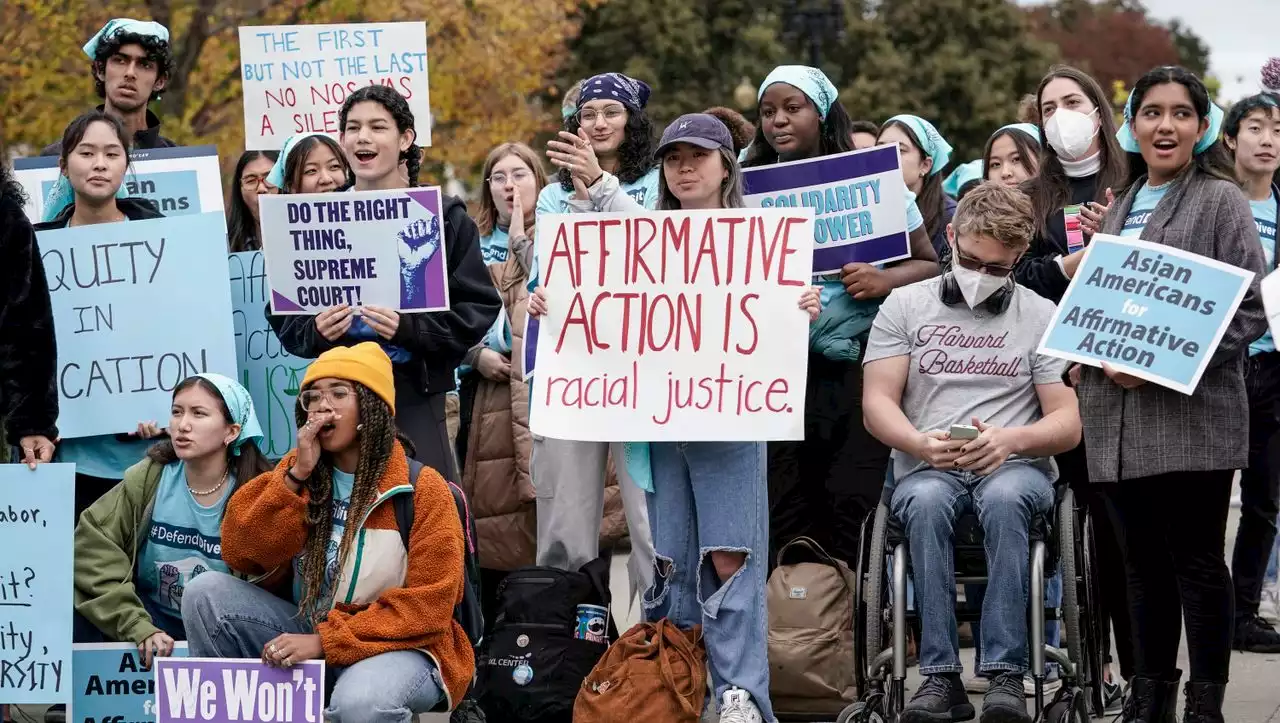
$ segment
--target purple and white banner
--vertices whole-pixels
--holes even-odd
[[[157,702],[156,723],[220,723],[243,722],[272,723],[322,723],[325,667],[322,660],[305,661],[287,669],[268,667],[258,659],[158,658],[155,664]]]
[[[276,314],[313,315],[335,305],[377,305],[408,313],[444,310],[449,308],[444,228],[440,188],[433,187],[380,191],[317,194],[263,195],[259,200],[272,313]]]
[[[896,146],[879,146],[874,148],[801,161],[786,162],[743,170],[746,205],[753,207],[812,207],[815,213],[814,275],[838,273],[846,263],[883,264],[911,257],[906,215],[906,190]]]

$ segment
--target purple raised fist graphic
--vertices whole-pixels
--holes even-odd
[[[416,220],[398,233],[397,247],[400,259],[401,285],[401,309],[423,308],[427,306],[427,296],[425,267],[438,251],[441,243],[441,231],[439,217],[434,214],[429,214],[429,218]]]

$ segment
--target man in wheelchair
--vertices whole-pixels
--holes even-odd
[[[893,449],[895,480],[890,511],[905,526],[921,625],[920,673],[926,677],[901,715],[902,723],[971,720],[975,714],[962,685],[955,607],[953,525],[958,516],[972,509],[984,530],[989,583],[982,611],[982,672],[994,676],[982,707],[982,723],[1031,723],[1024,697],[1023,679],[1028,667],[1029,524],[1051,508],[1056,471],[1051,456],[1074,448],[1080,441],[1081,426],[1075,393],[1062,382],[1066,362],[1035,353],[1055,305],[1015,282],[1011,273],[1028,246],[1034,230],[1031,201],[1019,190],[985,183],[964,196],[947,231],[953,258],[944,275],[894,290],[882,306],[872,328],[865,356],[863,408],[867,430]]]

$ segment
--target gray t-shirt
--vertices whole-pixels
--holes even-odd
[[[963,303],[949,306],[940,301],[939,288],[943,277],[936,277],[894,290],[884,302],[874,322],[864,356],[864,363],[909,354],[911,363],[902,399],[903,412],[918,431],[949,430],[952,424],[971,425],[974,415],[986,423],[1001,427],[1028,426],[1043,417],[1034,385],[1061,383],[1066,361],[1036,353],[1036,348],[1055,311],[1054,304],[1019,284],[1005,313],[994,315],[981,306],[973,310]],[[924,462],[906,453],[893,450],[896,480],[924,466]],[[1056,480],[1056,470],[1051,459],[1043,458],[1033,461]]]

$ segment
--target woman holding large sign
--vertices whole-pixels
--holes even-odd
[[[685,630],[701,624],[722,722],[749,723],[775,720],[770,702],[766,615],[764,593],[768,564],[768,496],[764,442],[627,443],[625,462],[629,478],[647,492],[648,513],[657,556],[655,582],[643,597],[646,619],[666,618]],[[680,116],[665,131],[656,154],[661,164],[658,210],[743,208],[742,179],[729,128],[720,119],[704,113]],[[571,204],[575,211],[642,212],[646,209],[628,196],[610,174],[599,175],[591,148],[572,143],[552,142],[549,154],[556,164],[572,170],[578,192]],[[821,305],[816,287],[802,292],[799,306],[815,320]],[[546,314],[546,293],[540,286],[530,301],[530,314]]]
[[[1266,327],[1257,284],[1264,271],[1262,250],[1249,204],[1229,172],[1216,165],[1223,152],[1216,142],[1223,117],[1200,79],[1183,68],[1166,66],[1149,71],[1135,86],[1125,109],[1125,123],[1118,135],[1121,147],[1129,152],[1132,182],[1111,207],[1101,230],[1188,252],[1255,273],[1191,394],[1166,388],[1108,367],[1079,367],[1079,395],[1091,482],[1118,482],[1109,488],[1124,546],[1136,657],[1131,693],[1137,721],[1172,720],[1181,672],[1176,666],[1184,615],[1191,663],[1183,721],[1221,721],[1233,635],[1232,584],[1224,558],[1225,531],[1234,471],[1248,465],[1248,419],[1243,367],[1244,352]],[[1124,263],[1135,265],[1130,278],[1161,279],[1153,296],[1136,291],[1126,313],[1161,318],[1161,305],[1178,304],[1179,284],[1190,280],[1190,262],[1134,250]],[[1205,310],[1235,299],[1200,300],[1190,296]]]
[[[388,307],[369,304],[358,307],[339,303],[314,317],[303,316],[277,327],[283,346],[294,355],[311,359],[332,348],[368,341],[376,341],[393,361],[400,414],[397,421],[416,447],[416,458],[441,472],[447,479],[458,479],[446,426],[445,395],[455,388],[454,372],[470,348],[480,341],[502,306],[482,261],[476,226],[460,199],[442,195],[441,211],[448,276],[449,311],[402,314]],[[375,85],[361,88],[347,97],[339,113],[340,145],[354,177],[354,191],[403,189],[416,186],[422,151],[415,143],[414,117],[404,97],[390,87]],[[308,188],[304,167],[328,146],[318,140],[307,153],[285,151],[281,158],[290,157],[301,172],[298,188]],[[402,164],[407,171],[408,179],[401,173]]]
[[[823,311],[811,332],[805,415],[805,440],[796,442],[774,442],[769,444],[769,468],[771,549],[775,551],[799,536],[816,539],[829,554],[852,565],[859,555],[861,522],[879,501],[890,451],[864,429],[861,408],[861,347],[881,302],[892,289],[938,274],[937,258],[913,198],[907,205],[907,226],[913,258],[880,268],[866,263],[847,263],[839,276],[819,277]],[[802,66],[780,66],[759,86],[758,99],[761,125],[741,164],[746,167],[809,159],[852,151],[850,116],[839,101],[837,89],[819,69]]]

